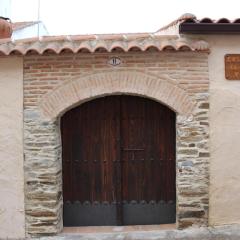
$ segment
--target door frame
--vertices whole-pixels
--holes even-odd
[[[65,144],[71,141],[73,146],[75,146],[76,140],[73,132],[77,133],[77,136],[84,135],[86,138],[89,134],[85,136],[86,132],[82,129],[88,129],[83,126],[87,123],[84,114],[88,118],[93,114],[89,114],[97,111],[95,109],[99,109],[97,113],[102,116],[99,118],[99,124],[102,124],[103,113],[108,109],[106,114],[109,114],[109,119],[107,116],[107,121],[114,121],[114,133],[117,137],[112,138],[112,142],[116,142],[115,155],[112,166],[112,170],[115,174],[115,179],[113,180],[114,196],[116,196],[115,202],[116,202],[114,213],[116,214],[116,225],[122,226],[134,224],[130,222],[139,222],[137,218],[132,216],[139,216],[140,220],[143,214],[147,214],[149,224],[165,224],[172,223],[172,216],[176,216],[176,211],[173,210],[176,202],[176,194],[173,195],[171,191],[167,188],[172,187],[169,189],[176,191],[175,173],[176,153],[175,131],[176,129],[176,116],[175,112],[163,105],[147,98],[136,96],[122,95],[102,97],[90,101],[91,105],[86,105],[87,109],[82,107],[82,105],[77,106],[65,115],[63,116],[64,124],[61,124],[61,132],[64,140],[62,143],[63,153],[62,157],[63,161],[62,169],[68,171],[63,175],[68,184],[67,186],[65,182],[64,186],[71,189],[72,187],[76,188],[78,185],[76,181],[72,182],[71,172],[76,176],[72,179],[83,175],[77,175],[72,172],[75,167],[81,167],[88,166],[88,170],[90,165],[79,164],[88,159],[89,164],[92,157],[88,158],[88,154],[84,157],[82,153],[87,145],[81,150],[73,150],[69,144]],[[159,180],[163,184],[159,185],[155,179],[154,184],[155,188],[152,187],[149,181],[151,176],[143,174],[143,171],[141,176],[145,176],[148,180],[148,187],[154,189],[161,188],[161,194],[155,190],[151,193],[151,197],[149,198],[148,193],[144,191],[146,197],[138,198],[140,192],[136,189],[136,195],[131,199],[131,203],[123,201],[124,200],[130,201],[129,196],[129,188],[126,195],[123,199],[123,174],[122,169],[126,160],[130,156],[124,154],[125,149],[129,149],[129,143],[126,144],[125,139],[128,143],[128,137],[123,139],[124,133],[125,132],[123,126],[127,126],[130,132],[130,120],[126,120],[130,116],[132,111],[139,117],[144,119],[144,123],[148,125],[144,129],[140,144],[145,146],[144,154],[140,157],[144,159],[147,155],[149,160],[146,162],[139,161],[133,163],[130,159],[130,169],[133,167],[139,166],[139,163],[143,164],[151,169],[155,175],[157,173],[150,167],[154,165],[158,162],[156,166],[164,177]],[[85,226],[83,218],[78,216],[81,215],[80,211],[82,211],[84,216],[88,215],[86,208],[91,212],[91,206],[95,209],[92,213],[95,219],[94,223],[89,222],[89,226],[95,226],[90,224],[96,224],[97,227],[100,220],[99,215],[102,211],[100,201],[108,201],[108,207],[113,210],[112,202],[110,202],[109,196],[105,199],[100,200],[100,195],[95,199],[90,200],[91,196],[88,191],[86,193],[85,185],[82,186],[83,193],[87,194],[84,199],[82,193],[78,194],[78,198],[72,191],[66,191],[67,195],[64,195],[66,198],[64,202],[64,210],[69,212],[65,215],[66,226],[75,226],[79,220],[79,226]],[[102,223],[103,226],[112,219],[110,212],[106,214],[107,218]],[[154,125],[148,116],[149,113],[156,121]],[[152,214],[153,208],[155,209],[154,212],[159,212],[160,215]],[[153,150],[150,143],[152,139],[154,143],[154,148]],[[77,130],[70,130],[74,128],[74,124],[78,125]],[[152,136],[157,130],[158,134],[156,138]],[[148,133],[148,127],[152,129],[150,136]],[[151,156],[155,158],[154,162],[150,161]],[[134,146],[137,142],[139,149],[139,141],[135,140]],[[167,171],[170,170],[171,175],[167,176]],[[171,130],[168,131],[164,130],[166,126]],[[101,138],[101,131],[96,135]],[[82,201],[90,201],[87,205]],[[87,170],[90,175],[95,173]],[[95,206],[94,201],[98,201],[97,206]],[[103,207],[104,208],[107,213],[106,204]],[[129,104],[134,108],[129,109]],[[104,159],[107,159],[111,162],[106,155]],[[132,204],[136,200],[140,202]],[[123,216],[127,216],[125,220],[123,220]],[[123,163],[123,156],[125,156],[125,160]],[[96,115],[93,119],[98,119]],[[101,171],[101,167],[96,170]],[[103,187],[101,183],[98,187]],[[164,139],[160,137],[164,135]],[[72,168],[72,164],[74,164],[74,168]],[[143,199],[146,202],[143,204]],[[90,189],[91,185],[87,188]],[[102,110],[101,107],[105,107]],[[103,126],[106,126],[106,122]],[[133,109],[138,109],[137,111]],[[90,117],[90,122],[92,121]],[[131,127],[132,130],[135,129]],[[130,136],[135,136],[134,134]],[[151,153],[149,152],[151,148]],[[138,184],[134,186],[137,187]],[[142,210],[139,209],[140,206]]]

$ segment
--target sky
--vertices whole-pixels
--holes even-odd
[[[215,19],[225,17],[231,19],[240,18],[240,0],[152,0],[40,0],[40,20],[43,21],[51,35],[85,34],[102,33],[118,33],[141,32],[154,32],[163,26],[171,22],[185,13],[193,13],[198,18],[209,17]],[[1,2],[7,1],[11,1],[11,11],[10,16],[13,22],[20,21],[30,21],[38,19],[38,0],[0,0],[0,9],[1,7]]]

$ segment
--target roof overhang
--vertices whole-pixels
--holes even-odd
[[[179,33],[182,34],[240,34],[240,23],[202,23],[188,22],[184,22],[179,25]]]
[[[178,37],[160,36],[149,33],[138,34],[122,34],[100,35],[86,35],[64,36],[50,36],[37,38],[25,39],[15,41],[11,41],[11,39],[4,39],[0,41],[0,54],[5,55],[16,54],[20,55],[49,53],[58,54],[65,52],[72,53],[78,53],[82,52],[86,53],[105,52],[107,53],[112,52],[127,52],[136,51],[140,52],[151,51],[186,51],[205,52],[209,52],[209,47],[208,43],[202,40],[194,40]]]

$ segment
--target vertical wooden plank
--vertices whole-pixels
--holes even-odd
[[[115,107],[117,110],[116,118],[117,132],[117,156],[115,164],[116,168],[116,172],[115,189],[116,198],[117,218],[117,225],[122,225],[123,223],[122,201],[122,166],[121,147],[121,131],[122,133],[121,124],[121,112],[122,114],[121,107],[122,103],[121,98],[121,96],[117,96],[116,99],[116,103]]]

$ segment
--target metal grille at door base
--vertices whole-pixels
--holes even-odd
[[[106,202],[102,203],[96,202],[92,203],[88,202],[82,203],[78,202],[72,203],[67,201],[64,205],[64,226],[106,226],[117,225],[117,206],[117,202],[109,203]],[[140,202],[132,201],[130,203],[126,202],[122,202],[123,217],[124,215],[123,224],[121,225],[145,225],[152,224],[171,223],[175,223],[175,213],[176,203],[171,201],[167,203],[162,201],[159,202],[151,201],[148,204],[144,201]]]

